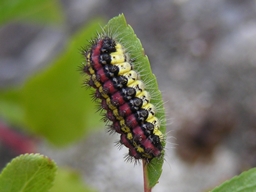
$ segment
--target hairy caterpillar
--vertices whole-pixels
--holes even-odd
[[[132,69],[134,64],[124,46],[113,38],[105,35],[104,34],[91,42],[91,46],[86,50],[83,53],[86,58],[86,63],[83,67],[84,72],[89,75],[86,84],[94,88],[95,90],[95,98],[100,100],[101,106],[106,112],[105,118],[111,122],[109,127],[120,134],[120,143],[126,146],[129,150],[129,155],[136,159],[144,159],[148,162],[155,157],[159,157],[162,153],[163,148],[162,143],[164,138],[162,133],[160,130],[160,120],[155,116],[156,112],[156,108],[150,101],[151,97],[149,92],[145,88],[145,83],[141,80],[138,72]]]

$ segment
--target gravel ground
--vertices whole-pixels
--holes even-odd
[[[256,120],[256,53],[256,1],[246,0],[213,0],[175,0],[171,1],[163,0],[152,2],[144,0],[140,1],[128,1],[122,2],[117,0],[107,1],[82,0],[74,1],[62,0],[66,16],[65,26],[59,27],[45,26],[23,23],[12,23],[0,29],[0,86],[5,87],[21,83],[25,80],[28,75],[44,66],[61,51],[68,37],[93,18],[100,16],[107,20],[120,13],[124,13],[128,22],[133,28],[140,39],[151,62],[152,69],[158,79],[160,88],[163,92],[167,117],[169,121],[168,132],[169,141],[163,175],[154,191],[165,192],[206,191],[238,173],[256,165]],[[108,136],[104,130],[93,134],[76,144],[64,149],[54,149],[43,141],[39,146],[39,151],[51,157],[61,166],[69,166],[82,172],[84,180],[100,191],[142,191],[141,166],[123,162],[123,156],[127,149],[118,150],[113,143],[118,140],[117,136]],[[95,148],[85,148],[89,145]],[[41,53],[35,56],[34,52]]]

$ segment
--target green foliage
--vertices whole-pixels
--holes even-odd
[[[12,20],[27,20],[44,22],[60,22],[62,19],[62,13],[60,7],[60,6],[57,0],[43,0],[45,1],[39,0],[1,0],[0,5],[0,25]]]
[[[231,180],[225,182],[221,185],[220,186],[215,188],[212,192],[255,192],[256,190],[256,168],[254,168],[244,172],[238,176],[233,177]]]
[[[130,25],[127,25],[125,18],[123,14],[120,15],[110,20],[106,26],[104,27],[104,31],[109,32],[111,35],[116,36],[117,41],[119,38],[124,47],[129,47],[129,53],[132,58],[136,58],[136,63],[140,65],[134,65],[134,70],[139,71],[141,76],[141,79],[145,82],[151,83],[148,85],[150,93],[155,96],[151,101],[155,106],[158,106],[158,112],[156,116],[160,119],[165,119],[164,114],[165,114],[163,106],[163,102],[161,94],[158,88],[157,80],[155,76],[152,72],[148,58],[144,53],[144,50],[139,39],[138,39]],[[163,156],[162,157],[153,159],[147,166],[147,172],[149,187],[152,188],[158,181],[162,172]],[[163,124],[160,129],[164,135],[166,131],[165,122],[162,122]],[[163,146],[165,146],[165,142],[163,142]]]
[[[0,176],[0,191],[3,192],[46,192],[50,189],[53,184],[55,173],[57,168],[55,163],[49,158],[39,154],[26,154],[18,157],[14,159],[5,167]]]
[[[93,189],[85,185],[81,178],[79,174],[71,170],[61,168],[63,169],[58,169],[54,183],[54,185],[51,189],[50,192],[96,192]]]
[[[98,22],[94,22],[91,26],[85,28],[77,35],[73,38],[68,46],[68,50],[63,53],[52,66],[45,71],[30,78],[22,90],[22,99],[25,110],[25,119],[31,129],[35,132],[39,133],[47,138],[48,140],[57,145],[62,145],[67,144],[79,138],[85,134],[85,132],[99,125],[99,116],[91,112],[95,107],[91,101],[90,90],[81,87],[83,83],[79,69],[79,65],[83,60],[83,59],[79,52],[81,45],[91,38],[91,34],[95,32],[98,27]]]
[[[0,191],[3,192],[49,192],[49,188],[51,192],[88,192],[96,192],[93,189],[85,185],[81,178],[79,174],[71,170],[67,169],[59,168],[57,172],[56,163],[47,157],[40,154],[24,154],[26,155],[21,155],[13,159],[4,169],[0,175]]]
[[[20,93],[21,93],[20,90],[16,89],[11,89],[7,91],[0,91],[0,116],[4,119],[10,122],[14,125],[23,126],[25,125],[24,114],[24,109],[22,105]]]
[[[95,106],[91,100],[90,91],[82,87],[83,82],[82,79],[81,74],[79,74],[79,65],[83,60],[79,48],[89,40],[98,28],[99,20],[95,21],[89,26],[81,30],[70,42],[66,51],[49,67],[45,70],[31,77],[21,89],[14,89],[0,92],[0,103],[1,105],[0,114],[11,122],[15,124],[19,123],[31,131],[43,136],[55,145],[65,145],[82,137],[91,130],[101,126],[99,114],[92,113],[92,111],[96,111]]]

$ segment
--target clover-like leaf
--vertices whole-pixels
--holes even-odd
[[[3,192],[47,192],[52,187],[55,176],[55,173],[57,168],[55,162],[47,157],[39,154],[24,154],[26,155],[21,155],[13,159],[3,170],[0,176],[0,191]]]
[[[221,185],[215,188],[212,192],[252,192],[256,191],[256,168],[254,168],[244,172],[238,176],[236,176],[229,180],[225,182]]]

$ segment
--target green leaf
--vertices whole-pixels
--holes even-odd
[[[238,176],[233,177],[231,180],[225,182],[221,185],[215,188],[212,192],[255,192],[256,190],[256,168],[254,168],[244,172]]]
[[[51,142],[56,145],[64,145],[84,136],[85,132],[93,129],[97,126],[101,125],[99,120],[100,118],[99,114],[92,113],[93,109],[95,109],[93,102],[91,102],[90,90],[86,89],[82,87],[83,82],[80,74],[79,73],[79,66],[82,63],[83,59],[80,53],[79,48],[92,38],[92,36],[99,27],[99,20],[93,22],[90,26],[84,29],[72,39],[68,46],[68,48],[54,64],[46,70],[30,78],[22,90],[22,98],[25,111],[25,120],[29,128],[35,132],[46,137]]]
[[[25,125],[24,116],[24,109],[21,103],[21,97],[20,90],[16,89],[9,89],[11,90],[0,91],[0,117],[4,119],[6,121],[10,122],[14,125],[23,126]]]
[[[79,67],[84,60],[79,49],[88,42],[99,28],[100,21],[98,19],[93,21],[90,25],[84,28],[76,35],[72,38],[67,46],[67,50],[51,65],[46,69],[37,73],[26,81],[24,86],[20,89],[16,88],[0,91],[0,116],[6,120],[11,124],[19,125],[39,135],[46,137],[47,140],[56,145],[65,145],[78,139],[98,127],[103,127],[99,113],[95,114],[96,108],[91,98],[91,90],[83,88],[83,78],[79,73]]]
[[[3,192],[47,192],[52,185],[54,180],[55,174],[57,168],[55,163],[47,157],[39,154],[24,154],[26,155],[21,155],[12,160],[9,164],[5,167],[0,176],[0,191]]]
[[[94,192],[97,190],[94,190],[90,187],[85,185],[82,179],[78,173],[68,169],[59,168],[55,179],[54,185],[51,189],[50,192]]]
[[[11,20],[29,20],[40,21],[44,23],[47,22],[58,22],[62,20],[62,12],[60,8],[60,4],[55,0],[44,0],[46,1],[38,0],[1,0],[0,13],[0,25],[7,22]]]
[[[131,59],[136,58],[133,66],[135,71],[139,72],[142,80],[147,83],[147,89],[153,97],[151,103],[158,107],[158,111],[156,115],[162,121],[162,125],[160,129],[164,135],[166,131],[165,122],[165,112],[163,106],[163,102],[160,90],[159,92],[157,81],[155,75],[152,73],[149,61],[147,56],[145,55],[144,50],[139,39],[138,39],[130,25],[127,25],[125,18],[123,14],[115,17],[109,21],[107,25],[104,27],[104,31],[109,35],[114,37],[118,41],[120,41],[125,48],[129,48],[129,54]],[[162,172],[163,159],[163,155],[162,157],[153,159],[148,165],[147,163],[147,168],[149,187],[152,188],[158,181]],[[162,145],[165,146],[165,142],[163,142]]]

